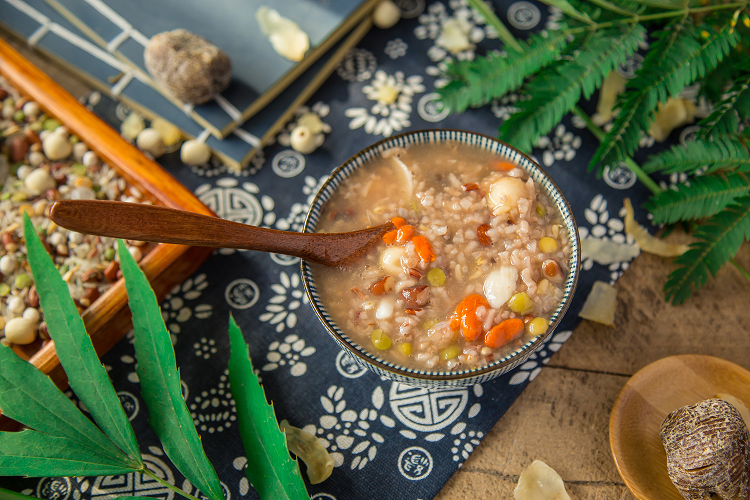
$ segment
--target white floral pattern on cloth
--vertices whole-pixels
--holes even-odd
[[[498,99],[494,99],[490,104],[490,108],[494,115],[501,120],[505,121],[513,114],[519,111],[519,108],[515,105],[518,101],[523,99],[523,97],[516,93],[509,93]]]
[[[181,332],[180,324],[187,322],[192,318],[207,319],[212,315],[212,306],[209,304],[199,304],[191,307],[185,302],[197,300],[208,285],[207,274],[201,274],[193,278],[189,278],[180,285],[176,286],[172,290],[165,298],[161,306],[162,316],[171,335],[173,344],[176,344],[178,338],[175,336]]]
[[[458,467],[463,466],[463,461],[467,460],[471,452],[480,444],[481,440],[484,436],[483,432],[474,430],[466,431],[467,425],[461,421],[450,430],[450,435],[455,436],[453,440],[453,447],[451,448],[452,458],[453,462],[458,462]]]
[[[355,48],[348,52],[339,64],[337,68],[337,74],[344,80],[350,82],[362,82],[370,79],[377,69],[377,60],[371,52],[365,49]]]
[[[392,59],[397,59],[397,58],[405,56],[409,45],[400,38],[397,38],[388,42],[387,43],[384,52],[387,55]]]
[[[419,75],[406,77],[403,72],[398,71],[391,75],[382,70],[378,70],[369,84],[364,86],[362,90],[368,99],[377,102],[368,109],[364,107],[349,108],[344,112],[345,116],[352,119],[349,124],[349,128],[353,130],[362,127],[368,134],[389,136],[411,125],[410,116],[412,109],[412,101],[415,95],[426,91],[426,87],[422,84],[423,78]]]
[[[302,291],[299,275],[295,273],[290,275],[282,271],[279,276],[279,283],[271,285],[271,289],[277,294],[271,298],[266,306],[266,312],[259,316],[259,320],[274,325],[276,332],[280,333],[287,328],[294,328],[297,322],[297,317],[295,312],[302,305],[308,303],[307,295]]]
[[[194,423],[199,430],[211,434],[218,432],[222,432],[227,428],[231,427],[236,420],[236,413],[235,402],[232,397],[229,389],[228,374],[228,370],[224,370],[216,386],[203,391],[199,394],[193,397],[191,402],[187,405]]]
[[[529,381],[533,381],[541,371],[543,366],[548,363],[552,354],[560,349],[565,341],[569,339],[573,332],[567,329],[566,331],[556,332],[546,341],[543,348],[531,355],[525,362],[515,369],[515,372],[509,381],[509,385],[518,385]]]
[[[590,228],[579,222],[579,235],[582,240],[590,236],[630,245],[635,245],[633,237],[624,233],[624,224],[625,208],[621,207],[617,212],[617,216],[611,216],[608,207],[608,203],[602,194],[597,194],[592,200],[589,206],[584,212],[585,221],[589,224]],[[629,266],[629,261],[609,263],[608,269],[610,273],[610,285],[615,282]],[[582,269],[586,271],[591,270],[595,262],[588,256],[582,263]]]
[[[319,418],[319,427],[313,424],[306,425],[303,430],[311,434],[316,435],[333,459],[335,467],[339,467],[345,464],[348,456],[352,459],[349,465],[350,469],[362,469],[376,458],[377,446],[385,441],[383,435],[372,429],[379,422],[387,427],[392,427],[396,424],[391,418],[384,415],[378,415],[383,403],[383,392],[380,386],[376,387],[371,396],[372,408],[363,408],[358,412],[352,409],[347,409],[347,404],[344,398],[344,387],[331,385],[320,399],[321,404],[326,413]]]
[[[304,184],[302,191],[307,197],[305,203],[294,203],[290,209],[289,215],[284,218],[279,218],[276,222],[276,229],[287,230],[302,231],[307,212],[312,202],[314,197],[328,178],[327,176],[323,176],[317,179],[311,176],[306,176],[304,180]]]
[[[306,345],[306,341],[295,334],[290,334],[281,341],[274,341],[269,346],[269,351],[266,356],[267,363],[261,368],[264,372],[273,371],[281,367],[288,366],[290,375],[297,377],[304,375],[307,371],[307,365],[303,358],[313,355],[316,351],[315,347]]]
[[[460,60],[474,60],[476,44],[485,39],[497,39],[497,34],[491,26],[486,26],[484,18],[475,10],[469,7],[466,0],[450,0],[448,9],[443,2],[434,2],[427,8],[427,12],[419,16],[419,25],[414,30],[415,37],[420,40],[429,39],[435,43],[427,51],[428,57],[436,64],[425,67],[425,72],[429,75],[437,78],[435,85],[438,89],[449,81],[443,77],[448,63],[455,59]]]
[[[543,136],[538,139],[535,145],[536,147],[544,150],[542,156],[543,164],[549,167],[556,161],[562,161],[560,160],[570,161],[575,157],[577,150],[582,146],[582,141],[580,137],[567,130],[565,126],[561,123],[556,128],[551,136]]]

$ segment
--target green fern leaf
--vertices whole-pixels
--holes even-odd
[[[533,145],[540,136],[547,133],[577,104],[581,97],[589,98],[601,84],[605,76],[624,62],[628,56],[636,51],[639,42],[645,34],[645,30],[639,23],[623,27],[597,31],[584,41],[574,58],[548,68],[526,86],[525,91],[532,97],[516,104],[520,110],[503,123],[500,129],[500,138],[524,152],[530,152]]]
[[[735,80],[733,85],[723,100],[717,104],[711,114],[698,123],[700,130],[698,134],[698,138],[708,138],[717,134],[733,134],[738,132],[742,118],[750,117],[750,70]]]
[[[651,157],[647,163],[643,165],[644,172],[651,173],[659,171],[666,174],[681,172],[693,173],[705,167],[704,175],[719,171],[750,172],[750,154],[744,144],[735,138],[726,137],[718,137],[712,141],[702,140],[689,141],[682,145],[674,146],[670,149],[659,154]]]
[[[721,211],[741,196],[747,195],[750,190],[750,179],[744,174],[730,174],[725,175],[699,176],[692,178],[689,184],[681,184],[674,190],[667,190],[653,196],[645,205],[654,218],[653,223],[672,224],[681,220],[695,220],[709,217]]]
[[[561,32],[553,32],[548,37],[538,34],[530,35],[528,42],[519,41],[524,50],[520,53],[509,48],[507,56],[492,54],[469,61],[463,61],[450,64],[446,73],[451,82],[438,90],[443,105],[453,112],[464,112],[467,108],[482,106],[492,100],[520,87],[525,79],[549,64],[557,57],[566,45],[566,35]]]
[[[724,264],[737,253],[742,243],[750,238],[750,196],[744,196],[728,207],[715,215],[703,224],[698,226],[694,234],[698,241],[691,244],[690,249],[675,260],[678,268],[671,273],[665,286],[666,299],[676,305],[685,302],[693,292],[704,286],[708,279],[709,274],[714,277]]]
[[[633,154],[639,146],[642,130],[649,129],[659,102],[663,103],[671,96],[676,96],[686,86],[713,69],[737,43],[739,36],[729,22],[714,32],[703,31],[699,34],[689,19],[685,18],[662,31],[660,38],[652,46],[639,71],[619,100],[619,114],[609,132],[596,151],[590,163],[590,169],[598,168],[597,173],[601,173],[604,166],[617,164]]]

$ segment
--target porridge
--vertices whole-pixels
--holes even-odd
[[[400,366],[433,371],[450,371],[484,366],[513,352],[527,341],[548,331],[550,315],[555,311],[563,297],[570,253],[569,238],[557,208],[520,167],[483,150],[454,142],[389,149],[342,182],[326,205],[317,225],[317,232],[343,232],[392,221],[396,228],[383,236],[383,243],[351,267],[340,269],[311,264],[319,293],[329,315],[348,336],[375,355]]]

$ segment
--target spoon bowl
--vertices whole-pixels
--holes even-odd
[[[284,254],[330,266],[348,266],[381,240],[382,234],[394,227],[391,223],[346,233],[298,233],[257,227],[195,213],[157,206],[113,201],[85,200],[64,200],[55,202],[50,209],[50,218],[60,226],[76,232],[133,240],[222,248],[244,249]]]

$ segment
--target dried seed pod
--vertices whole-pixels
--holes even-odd
[[[660,433],[667,456],[667,467],[670,478],[683,497],[689,500],[709,500],[714,493],[725,500],[734,499],[746,499],[750,493],[750,435],[739,411],[729,403],[720,399],[709,399],[690,406],[680,408],[670,413],[661,425]]]

